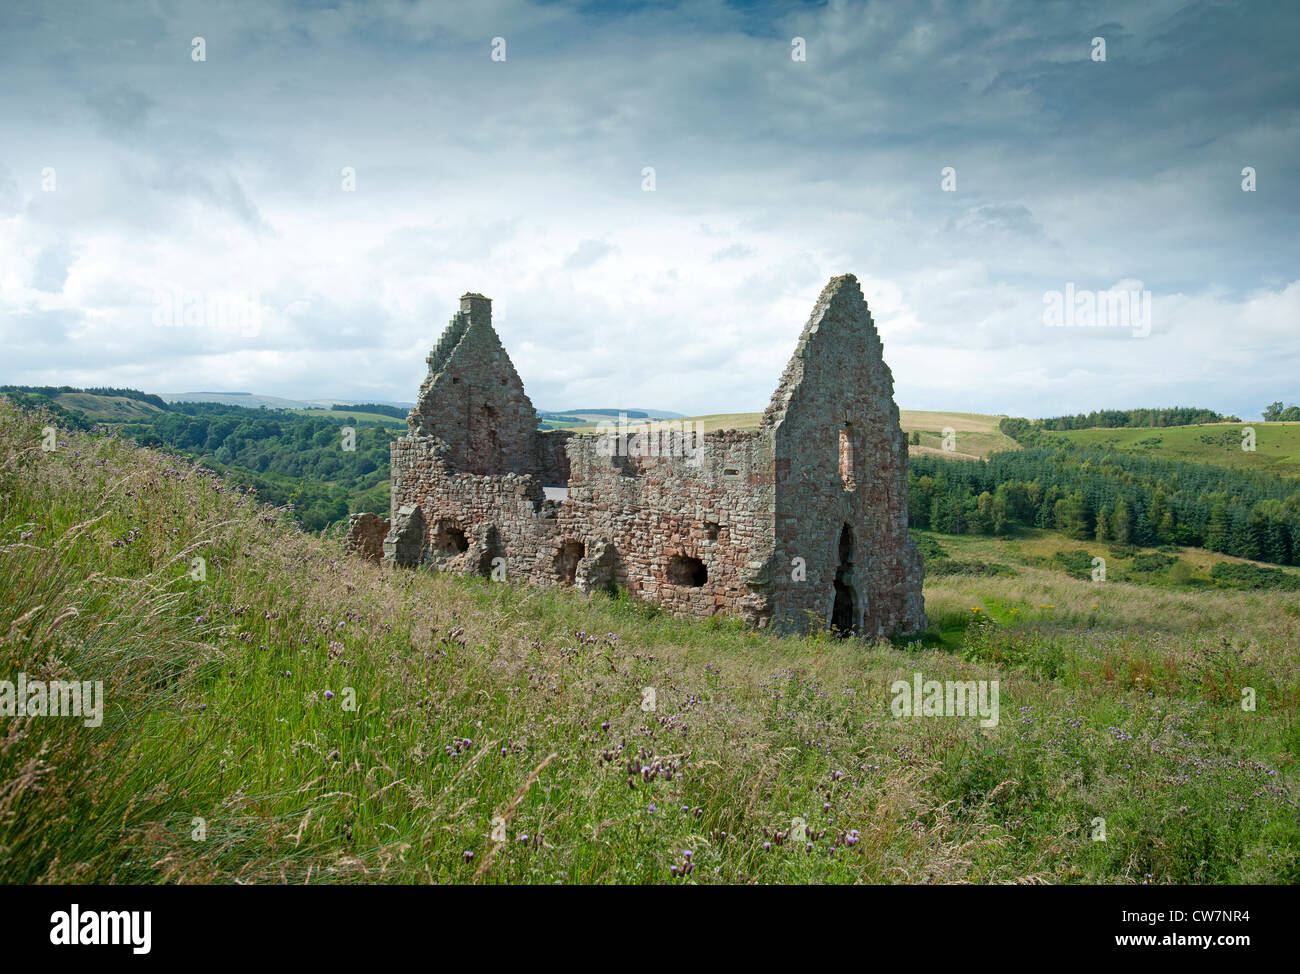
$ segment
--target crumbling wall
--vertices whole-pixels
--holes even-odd
[[[351,514],[345,540],[345,550],[371,561],[379,562],[383,556],[383,542],[390,529],[390,521],[372,513]]]
[[[571,430],[553,430],[541,432],[537,435],[538,447],[538,473],[545,486],[566,486],[570,477],[570,464],[567,449],[568,442],[575,433]]]
[[[698,458],[679,456],[605,456],[598,437],[580,436],[569,439],[570,474],[568,500],[556,510],[561,536],[577,540],[606,542],[614,548],[613,582],[634,594],[682,615],[709,615],[722,611],[738,613],[757,626],[767,621],[766,593],[746,583],[748,563],[767,559],[771,549],[773,513],[770,441],[755,431],[726,431],[705,435]]]

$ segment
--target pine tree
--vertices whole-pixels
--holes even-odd
[[[1112,536],[1118,544],[1128,544],[1131,536],[1131,518],[1122,496],[1118,496],[1110,520],[1110,528]]]
[[[1204,545],[1209,550],[1219,552],[1226,552],[1228,548],[1229,536],[1229,525],[1226,501],[1223,497],[1217,497],[1211,509]]]
[[[1099,542],[1104,542],[1110,540],[1110,510],[1104,505],[1098,509],[1096,520],[1096,525],[1095,540]]]

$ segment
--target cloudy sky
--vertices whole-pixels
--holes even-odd
[[[1300,402],[1300,5],[1293,3],[798,3],[342,2],[49,3],[6,3],[0,50],[0,383],[134,386],[149,391],[238,390],[293,397],[415,398],[427,354],[466,290],[492,296],[498,330],[538,408],[658,407],[688,414],[763,409],[822,285],[835,273],[856,273],[879,326],[901,407],[1045,415],[1107,407],[1199,405],[1254,418],[1269,401]],[[1073,292],[1150,291],[1151,327],[1047,327],[1045,295]]]

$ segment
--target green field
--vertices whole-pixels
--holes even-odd
[[[1045,438],[1081,448],[1111,448],[1133,452],[1149,453],[1172,459],[1198,461],[1266,472],[1288,477],[1300,477],[1300,422],[1260,422],[1251,423],[1231,423],[1159,428],[1095,429],[1065,431],[1044,431]],[[1255,430],[1255,450],[1251,452],[1242,449],[1244,427]]]
[[[748,632],[727,617],[681,621],[634,600],[380,568],[345,556],[337,536],[304,534],[210,474],[115,438],[66,433],[59,451],[41,452],[41,417],[0,402],[0,678],[103,680],[106,703],[99,728],[73,718],[5,718],[0,761],[0,882],[927,883],[1294,883],[1300,881],[1300,667],[1300,593],[1223,588],[1202,564],[1176,577],[1171,563],[1128,571],[1138,554],[1215,560],[1195,551],[1097,553],[1115,562],[1105,583],[1077,578],[1078,543],[1044,531],[1006,539],[926,536],[928,630],[920,640],[881,643]],[[935,680],[999,681],[999,723],[984,728],[974,717],[895,717],[892,684],[918,673]]]

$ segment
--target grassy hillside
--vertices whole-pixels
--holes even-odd
[[[1153,454],[1169,458],[1205,462],[1245,469],[1257,470],[1287,477],[1300,477],[1300,423],[1287,422],[1210,424],[1166,428],[1094,429],[1044,432],[1046,442],[1061,442],[1073,447],[1113,449]],[[1242,450],[1242,430],[1247,427],[1255,431],[1255,451]]]
[[[119,396],[108,396],[79,392],[77,393],[64,393],[53,397],[55,402],[69,410],[80,410],[92,421],[106,422],[146,421],[165,411],[152,404]]]
[[[953,545],[936,559],[962,568],[926,581],[931,633],[910,645],[754,635],[725,620],[677,621],[635,602],[408,572],[391,573],[343,556],[336,538],[305,535],[207,473],[113,438],[67,434],[54,454],[39,450],[42,417],[0,403],[0,678],[103,680],[107,703],[100,728],[73,718],[5,718],[0,759],[0,882],[179,882],[1296,882],[1300,877],[1297,789],[1300,599],[1294,594],[1083,582],[1034,559],[1043,553]],[[892,717],[890,684],[920,671],[926,679],[1000,680],[1000,723],[982,730],[974,718]],[[1242,687],[1254,688],[1257,710],[1242,710]],[[1010,574],[977,563],[981,557],[1003,559]],[[656,709],[643,710],[646,686],[657,689]],[[1095,819],[1105,818],[1106,841],[1094,841]],[[788,836],[802,819],[805,842]]]

